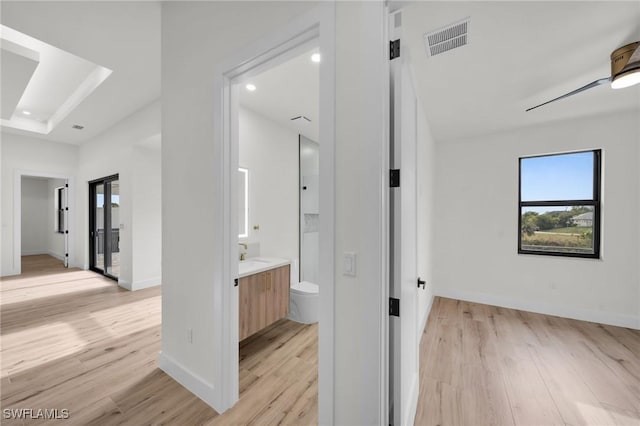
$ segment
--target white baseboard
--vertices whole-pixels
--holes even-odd
[[[81,269],[88,270],[88,266],[87,268],[83,268],[83,265],[78,263],[72,262],[70,259],[69,263],[69,267],[72,268],[76,268]]]
[[[118,279],[118,285],[121,287],[131,291],[141,290],[142,289],[161,285],[161,277],[146,280],[138,281],[131,283],[127,281],[122,279]]]
[[[160,352],[158,358],[159,368],[214,409],[216,412],[221,413],[215,405],[215,387],[193,373],[176,361],[162,352]]]
[[[48,253],[47,254],[53,257],[62,261],[64,261],[64,254],[62,254],[56,253],[50,250],[46,252]]]
[[[3,270],[1,274],[0,272],[0,277],[6,277],[19,275],[19,273],[15,270],[12,269],[12,270],[5,272]]]
[[[420,322],[420,334],[421,336],[426,326],[427,321],[431,310],[432,308],[434,297],[433,292],[431,292],[427,308],[423,314],[423,317]]]
[[[131,290],[135,291],[136,290],[140,290],[146,288],[157,286],[161,285],[161,277],[157,277],[155,278],[145,280],[137,281],[136,281],[131,284]]]
[[[636,317],[628,315],[624,315],[608,312],[554,305],[542,302],[521,300],[512,298],[477,292],[473,292],[450,289],[435,289],[435,295],[448,298],[502,307],[555,316],[610,325],[636,329],[640,329],[640,317]]]
[[[41,249],[43,250],[22,250],[21,252],[21,256],[41,255],[48,254],[49,254],[47,250]]]
[[[408,410],[406,418],[407,420],[407,425],[412,425],[415,423],[415,419],[417,412],[417,408],[419,393],[419,381],[418,377],[420,372],[416,372],[414,376],[414,380],[412,381],[411,388],[409,395],[409,404],[407,410]]]

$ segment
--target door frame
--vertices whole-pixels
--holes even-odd
[[[213,259],[214,313],[214,376],[216,380],[212,402],[217,411],[222,412],[233,406],[239,397],[238,317],[239,313],[238,290],[233,283],[238,274],[237,197],[238,139],[237,131],[238,125],[237,84],[244,76],[266,70],[299,53],[300,48],[314,41],[319,45],[323,56],[320,66],[320,179],[322,183],[320,193],[320,213],[323,217],[320,226],[319,328],[319,366],[318,370],[319,424],[334,424],[334,383],[335,275],[335,98],[335,4],[326,2],[284,25],[274,33],[231,55],[214,73],[214,168],[215,172],[214,193],[214,255]]]
[[[66,228],[68,232],[67,237],[67,262],[70,267],[75,267],[77,262],[72,262],[75,254],[75,246],[74,242],[75,232],[75,213],[74,209],[75,203],[75,177],[65,174],[51,173],[47,172],[33,171],[19,169],[14,171],[14,187],[13,210],[14,214],[13,245],[13,270],[10,275],[21,275],[21,218],[21,208],[22,192],[21,183],[22,177],[38,177],[52,179],[65,179],[67,186],[67,205],[68,209],[66,217],[67,221]]]
[[[115,174],[101,178],[92,180],[88,182],[89,206],[88,218],[89,256],[89,270],[93,271],[113,280],[118,281],[119,277],[108,273],[106,269],[107,259],[111,259],[111,238],[107,234],[107,229],[105,225],[105,231],[104,263],[105,267],[102,271],[95,266],[95,236],[91,237],[92,225],[95,225],[95,205],[93,202],[96,194],[94,188],[98,184],[102,183],[104,187],[104,203],[111,195],[111,191],[107,192],[106,182],[120,181],[119,174]],[[111,209],[105,209],[103,216],[106,225],[107,217],[111,218]]]
[[[419,333],[414,332],[421,324],[417,308],[418,294],[417,243],[410,249],[416,257],[414,267],[415,277],[411,277],[411,283],[402,280],[402,273],[397,270],[405,270],[403,231],[404,219],[403,198],[407,173],[402,172],[411,167],[403,164],[403,151],[406,147],[407,133],[413,142],[414,155],[409,157],[413,164],[413,187],[409,199],[415,199],[413,223],[414,232],[417,232],[417,220],[418,210],[417,199],[418,169],[416,157],[418,144],[417,133],[417,104],[418,100],[412,75],[410,71],[409,54],[406,44],[402,21],[403,13],[401,7],[394,7],[387,10],[388,18],[387,32],[389,41],[400,40],[400,56],[389,62],[389,108],[387,116],[389,121],[389,145],[388,156],[389,168],[400,168],[400,188],[391,188],[387,200],[387,230],[389,249],[387,253],[387,262],[389,266],[389,281],[388,290],[389,296],[400,299],[400,314],[398,318],[389,317],[386,342],[388,358],[387,381],[386,389],[388,393],[385,399],[388,405],[386,415],[390,424],[398,426],[414,423],[419,394]],[[406,346],[402,344],[406,337],[416,340],[413,357],[405,355]],[[413,107],[405,111],[404,89],[405,85],[411,87]],[[414,329],[406,336],[401,325],[395,321],[408,321]],[[394,404],[392,409],[390,397],[398,398],[394,393],[400,391],[399,405]],[[412,294],[406,294],[406,284],[412,285]],[[406,384],[404,374],[407,369],[411,378]],[[407,121],[413,125],[412,131],[407,129]],[[416,314],[411,319],[407,312]],[[398,229],[398,220],[403,221]],[[413,308],[406,308],[409,304],[413,304]],[[400,103],[397,96],[400,92]],[[395,256],[399,248],[400,254]]]

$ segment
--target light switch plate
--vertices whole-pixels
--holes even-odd
[[[356,266],[356,261],[357,257],[355,252],[345,252],[343,259],[343,275],[355,277],[357,269]]]

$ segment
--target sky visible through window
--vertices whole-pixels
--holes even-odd
[[[97,198],[97,207],[101,209],[104,205],[104,194],[96,194]],[[119,195],[113,194],[112,194],[111,198],[112,202],[119,205]]]
[[[581,152],[581,153],[525,158],[521,159],[521,201],[527,201],[585,200],[593,198],[593,168],[594,161],[593,152]],[[536,207],[525,209],[541,213],[548,211],[565,210],[561,207]]]

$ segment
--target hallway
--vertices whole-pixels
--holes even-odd
[[[267,415],[290,424],[313,424],[317,422],[317,327],[301,325],[284,319],[243,342],[241,350],[241,401],[222,417],[159,369],[156,363],[160,348],[161,316],[161,287],[156,287],[132,292],[121,289],[111,280],[89,271],[63,268],[59,260],[44,255],[23,257],[23,275],[1,279],[1,326],[2,342],[1,361],[2,409],[47,409],[68,410],[69,418],[63,424],[138,425],[160,423],[190,425],[233,422],[248,424]],[[23,424],[21,420],[2,419],[2,424]],[[42,420],[25,420],[24,424],[44,424]]]

